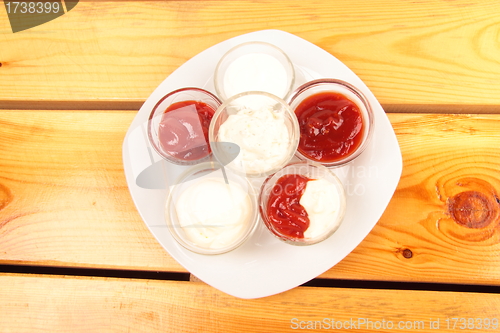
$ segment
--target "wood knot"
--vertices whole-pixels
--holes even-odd
[[[0,210],[1,210],[5,207],[12,201],[13,197],[13,196],[10,190],[5,186],[1,184],[0,185]]]
[[[498,214],[500,209],[499,204],[495,199],[477,191],[466,191],[457,194],[449,198],[447,203],[448,207],[448,211],[450,215],[457,224],[470,228],[477,229],[486,227],[493,221]]]
[[[2,63],[0,61],[0,67],[2,67]]]
[[[409,259],[413,257],[413,254],[411,250],[407,248],[406,248],[402,250],[402,254],[404,258]]]

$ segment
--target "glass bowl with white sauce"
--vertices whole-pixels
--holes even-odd
[[[215,70],[214,79],[215,90],[217,94],[223,101],[233,96],[243,92],[252,91],[261,91],[273,94],[285,100],[290,94],[295,81],[295,73],[293,65],[288,56],[279,48],[274,45],[264,42],[255,41],[243,43],[232,48],[221,58]]]
[[[277,238],[289,244],[296,245],[312,245],[323,241],[331,236],[340,226],[344,217],[346,206],[346,196],[342,183],[331,170],[318,163],[303,161],[289,164],[276,173],[268,177],[261,186],[259,198],[259,210],[261,218],[269,231]]]
[[[181,175],[175,185],[170,189],[165,206],[165,218],[169,231],[177,242],[186,249],[199,254],[212,255],[226,253],[235,249],[244,243],[252,235],[256,228],[258,220],[258,213],[257,194],[247,179],[234,173],[215,162],[204,162],[188,169],[185,173]]]
[[[299,130],[297,118],[287,103],[282,99],[266,92],[252,91],[238,94],[223,102],[214,115],[209,128],[209,140],[213,155],[217,161],[239,174],[249,177],[265,177],[279,170],[291,160],[296,152],[299,140]]]

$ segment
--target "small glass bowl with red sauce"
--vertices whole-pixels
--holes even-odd
[[[211,155],[211,149],[208,140],[208,130],[214,114],[217,109],[222,103],[216,96],[208,91],[198,88],[182,88],[171,92],[162,97],[153,108],[148,121],[148,137],[151,144],[157,153],[168,161],[178,165],[194,165],[209,160]]]
[[[361,154],[368,145],[373,129],[373,114],[371,106],[368,100],[360,90],[350,83],[336,79],[317,79],[309,82],[298,88],[290,99],[289,103],[299,121],[300,133],[300,140],[296,155],[299,159],[317,162],[327,167],[335,167],[349,163]]]
[[[293,245],[312,245],[328,239],[339,228],[344,217],[346,205],[346,196],[342,183],[332,171],[320,164],[313,162],[303,161],[289,164],[265,180],[261,187],[259,198],[259,210],[261,218],[269,231],[280,240]]]

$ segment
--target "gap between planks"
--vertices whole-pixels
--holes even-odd
[[[171,281],[186,281],[200,283],[204,283],[203,281],[192,274],[188,273],[136,270],[107,269],[97,268],[88,268],[40,266],[14,265],[4,265],[0,264],[0,274],[27,274],[32,275],[88,277],[133,279],[144,280]],[[500,294],[500,286],[477,285],[467,284],[436,283],[414,282],[377,281],[365,280],[341,280],[333,279],[315,278],[301,285],[303,287],[314,287],[348,289],[398,290],[415,291],[436,291],[477,293]]]
[[[38,110],[42,111],[47,110],[88,110],[101,110],[138,111],[144,103],[144,100],[92,100],[70,101],[37,101],[5,100],[0,100],[0,110]],[[494,105],[456,104],[452,105],[444,104],[383,104],[382,107],[386,113],[415,113],[448,114],[500,114],[500,105]]]

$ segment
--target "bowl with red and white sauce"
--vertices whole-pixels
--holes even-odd
[[[266,179],[262,185],[259,197],[259,209],[261,218],[269,231],[280,240],[293,245],[310,245],[318,243],[330,237],[340,226],[344,216],[346,205],[346,197],[343,186],[338,178],[332,171],[318,163],[306,161],[289,164]]]

